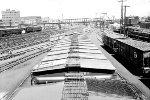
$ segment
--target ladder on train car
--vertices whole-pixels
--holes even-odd
[[[65,79],[62,95],[62,99],[60,100],[88,100],[88,95],[86,82],[84,78],[84,73],[79,71],[79,70],[74,71],[70,71],[69,69],[68,73],[65,73]],[[69,54],[67,58],[66,66],[68,69],[70,68],[74,68],[72,67],[76,68],[80,67],[80,60],[78,48],[78,34],[73,34],[71,37],[70,35],[71,43],[69,51]]]
[[[65,73],[65,79],[63,91],[62,95],[62,99],[60,100],[88,100],[88,95],[86,82],[84,78],[84,74],[81,72],[77,73],[79,72],[68,72],[70,73]]]

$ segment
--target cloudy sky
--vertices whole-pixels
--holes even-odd
[[[107,14],[110,18],[113,16],[117,17],[115,18],[120,18],[120,11],[121,3],[117,2],[120,0],[0,0],[0,11],[4,11],[7,9],[16,10],[18,11],[19,9],[21,17],[26,16],[37,16],[48,17],[56,19],[60,18],[61,20],[63,13],[63,18],[79,18],[88,17],[92,18],[97,16],[98,17],[103,15],[100,13],[107,13]],[[126,5],[127,5],[131,6],[127,8],[127,15],[132,15],[145,16],[150,15],[150,0],[125,0],[127,1],[123,3]],[[2,16],[0,12],[0,14],[0,19]]]

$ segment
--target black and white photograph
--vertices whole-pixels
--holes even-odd
[[[0,0],[0,100],[150,100],[150,0]]]

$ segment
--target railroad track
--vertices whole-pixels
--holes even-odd
[[[42,54],[50,51],[53,46],[54,46],[55,42],[57,42],[57,40],[54,40],[56,41],[51,43],[53,43],[52,46],[47,48],[34,53],[26,56],[13,61],[11,61],[2,65],[0,65],[0,73],[4,72],[5,71],[14,67],[15,66],[25,62],[26,61],[31,59]]]
[[[39,47],[36,47],[24,50],[24,51],[17,52],[13,54],[11,54],[4,56],[0,57],[0,61],[6,60],[12,58],[26,54],[27,52],[31,52],[37,49],[43,48],[45,46],[50,46],[47,44],[45,45],[43,45]]]
[[[13,67],[22,63],[35,57],[47,52],[51,50],[51,48],[48,48],[37,52],[30,55],[28,55],[24,57],[18,59],[7,63],[0,66],[0,73],[1,73],[9,69],[13,68]]]

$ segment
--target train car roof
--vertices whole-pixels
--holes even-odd
[[[49,52],[45,58],[43,58],[43,59],[40,64],[39,64],[35,67],[34,68],[33,73],[36,72],[44,71],[49,70],[64,69],[67,63],[70,63],[68,62],[67,62],[68,56],[70,59],[75,57],[79,57],[80,61],[79,62],[81,66],[81,68],[89,69],[106,70],[111,70],[115,71],[116,69],[111,63],[105,56],[96,46],[96,45],[92,43],[89,39],[79,35],[78,38],[78,46],[75,45],[75,46],[71,44],[71,38],[70,40],[69,36],[62,40],[57,44],[56,44],[54,48],[52,48],[50,52]],[[71,48],[73,53],[69,53],[71,52],[70,50]],[[71,59],[70,62],[72,62]]]
[[[98,81],[97,81],[96,77],[94,78],[88,77],[86,78],[88,83],[88,85],[87,83],[89,89],[88,90],[88,96],[87,94],[88,100],[136,100],[138,99],[131,96],[133,90],[128,90],[128,92],[124,93],[122,89],[122,91],[118,89],[116,89],[120,91],[120,93],[114,92],[112,90],[106,89],[109,87],[114,88],[113,85],[109,85],[110,84],[115,84],[117,87],[117,84],[120,88],[123,84],[125,87],[125,83],[120,80],[113,80],[109,79],[107,76],[103,76],[100,78],[99,76]],[[62,100],[63,96],[63,93],[65,93],[64,86],[64,81],[62,81],[60,82],[54,83],[42,85],[37,85],[29,87],[23,87],[19,89],[18,90],[16,94],[12,96],[11,100]],[[107,86],[102,90],[96,91],[96,89],[92,89],[89,87],[93,87],[93,84],[89,85],[90,81],[95,81],[100,82],[106,85]],[[68,92],[68,95],[70,95],[70,99],[68,98],[67,100],[77,99],[77,100],[79,99],[80,100],[82,96],[85,94],[80,95],[81,97],[74,97],[71,95],[76,95],[74,94],[70,94]],[[125,96],[128,95],[129,95],[130,91],[131,92],[130,96]],[[109,82],[109,84],[104,83],[106,82]],[[72,92],[74,91],[75,93],[75,90],[72,90]],[[101,85],[100,87],[102,88],[102,84]],[[107,79],[106,81],[104,80]],[[108,84],[109,86],[107,87]],[[118,95],[121,94],[123,95]],[[104,91],[105,89],[105,93]],[[81,90],[80,92],[82,92]],[[85,100],[87,100],[86,98]],[[72,96],[72,99],[71,98]]]
[[[127,38],[121,34],[118,34],[112,31],[105,31],[104,35],[105,33],[105,35],[114,39],[121,38]]]
[[[135,40],[131,38],[124,37],[123,35],[117,34],[115,33],[114,35],[114,32],[110,33],[112,32],[107,33],[109,32],[105,33],[105,35],[113,39],[115,39],[126,44],[138,49],[142,51],[150,51],[150,43],[137,40]]]
[[[141,34],[142,33],[145,33],[150,34],[150,29],[142,28],[138,27],[128,26],[128,28],[133,29],[139,30]]]
[[[130,38],[126,38],[128,39],[116,39],[119,41],[126,44],[138,49],[145,52],[148,51],[150,51],[150,43],[137,40],[134,40]]]
[[[12,98],[12,100],[51,100],[49,99],[54,100],[61,100],[63,88],[64,82],[58,82],[60,83],[56,83],[51,85],[49,84],[50,85],[35,86],[27,88],[24,88],[20,89],[20,90],[17,95]]]

